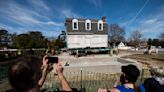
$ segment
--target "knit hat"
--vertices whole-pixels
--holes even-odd
[[[130,82],[136,82],[138,77],[139,77],[140,74],[139,69],[134,65],[130,64],[126,66],[122,66],[121,69],[124,74],[125,72],[125,75],[126,79]]]

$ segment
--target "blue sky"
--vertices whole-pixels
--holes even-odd
[[[11,34],[12,33],[16,32],[18,34],[33,30],[42,31],[43,35],[48,37],[57,36],[60,32],[61,30],[65,30],[64,21],[65,23],[65,18],[69,17],[80,18],[88,18],[101,19],[102,16],[106,16],[109,25],[115,23],[119,24],[119,25],[125,29],[126,33],[126,38],[128,38],[131,32],[135,30],[141,30],[142,33],[144,38],[154,38],[158,37],[161,32],[164,32],[164,0],[0,0],[0,28],[4,28],[8,30]]]

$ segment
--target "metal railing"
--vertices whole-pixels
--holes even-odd
[[[84,71],[81,71],[77,72],[71,72],[65,73],[66,79],[67,79],[69,83],[72,88],[77,88],[79,90],[83,89],[84,88],[85,88],[85,92],[97,92],[98,88],[105,88],[109,89],[113,87],[114,84],[119,77],[121,75],[118,73],[114,74],[106,73],[100,73]],[[58,77],[53,74],[49,73],[51,74],[48,74],[47,78],[42,88],[45,89],[47,89],[48,92],[50,91],[50,92],[57,88],[60,89],[61,89]],[[142,69],[140,76],[138,79],[137,83],[139,84],[144,82],[143,81],[147,78],[150,77],[149,69]]]
[[[82,71],[72,72],[68,72],[64,73],[65,76],[69,83],[72,89],[73,88],[77,88],[78,90],[82,90],[80,89],[85,88],[85,92],[97,92],[98,88],[103,87],[101,88],[106,88],[108,89],[113,87],[113,85],[117,79],[121,75],[118,73],[114,74],[106,73],[102,73],[92,72],[81,70]],[[47,76],[46,80],[42,88],[42,89],[46,89],[47,92],[52,92],[57,88],[61,89],[59,80],[57,76],[54,76],[54,74],[50,72]],[[0,68],[0,91],[9,90],[11,88],[8,82],[8,65],[1,65]],[[138,80],[138,83],[142,83],[144,80],[144,79],[149,77],[150,76],[149,69],[142,69],[141,74]],[[3,85],[5,85],[5,89],[4,87]],[[4,88],[1,88],[2,87]]]

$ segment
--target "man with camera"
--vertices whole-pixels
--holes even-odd
[[[59,61],[58,63],[58,58],[56,57],[48,57],[46,54],[43,58],[42,63],[41,65],[40,60],[38,57],[30,56],[26,56],[19,58],[15,60],[16,62],[10,66],[9,71],[9,81],[11,85],[13,88],[12,92],[40,92],[40,88],[43,84],[46,78],[48,67],[53,64],[53,69],[55,69],[58,75],[63,91],[67,91],[70,92],[72,91],[64,75],[63,74],[63,69],[60,63]]]

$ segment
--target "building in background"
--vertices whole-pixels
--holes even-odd
[[[133,47],[127,46],[122,42],[120,42],[117,47],[119,50],[128,50],[132,48]]]
[[[108,25],[106,21],[106,17],[102,17],[102,19],[101,20],[95,19],[89,19],[77,18],[79,19],[73,18],[66,18],[65,24],[66,26],[66,41],[67,47],[68,49],[72,49],[89,48],[107,48],[108,46]]]

